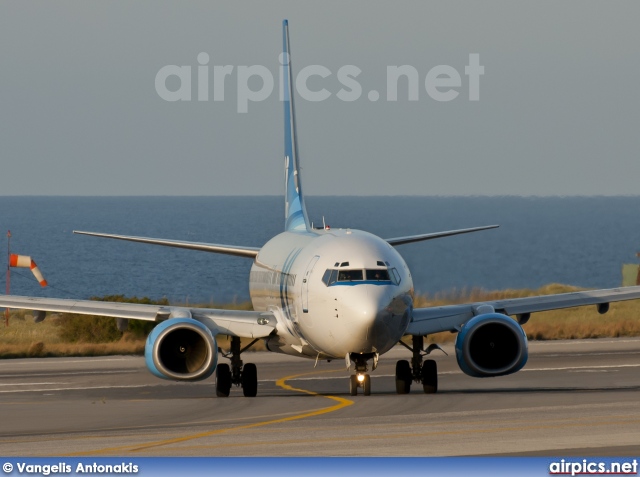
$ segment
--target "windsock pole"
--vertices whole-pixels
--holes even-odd
[[[9,230],[7,235],[8,239],[8,258],[7,271],[6,290],[6,294],[10,296],[10,269],[13,267],[29,268],[41,286],[45,288],[48,284],[34,261],[30,256],[11,254],[10,249],[10,242],[11,234]],[[7,308],[5,312],[5,325],[8,326],[9,322],[9,308]]]
[[[6,295],[10,295],[10,245],[11,233],[8,229],[7,236],[7,262],[6,285]],[[5,313],[5,326],[8,327],[9,325],[9,308],[6,308]]]

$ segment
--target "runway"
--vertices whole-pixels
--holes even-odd
[[[399,347],[382,357],[378,368],[372,375],[372,396],[350,397],[344,362],[321,363],[314,369],[314,361],[266,353],[244,353],[243,360],[258,364],[259,389],[257,398],[244,398],[240,389],[233,388],[230,398],[215,398],[213,378],[199,383],[176,383],[157,379],[147,372],[142,357],[75,358],[0,360],[0,455],[7,456],[319,456],[586,455],[638,455],[640,444],[640,338],[530,342],[530,359],[523,371],[507,377],[488,379],[469,378],[459,371],[451,345],[444,347],[450,356],[435,352],[440,374],[438,395],[425,395],[415,383],[409,395],[396,395],[393,375],[396,360],[409,358],[409,352]]]

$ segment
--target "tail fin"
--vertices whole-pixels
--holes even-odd
[[[288,20],[283,20],[283,57],[281,61],[282,66],[284,114],[285,150],[285,231],[301,231],[310,230],[309,222],[306,211],[300,178],[299,158],[297,142],[292,73],[291,68],[288,24]]]

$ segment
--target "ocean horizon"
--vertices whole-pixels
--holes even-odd
[[[75,235],[71,231],[80,230],[258,247],[284,229],[284,199],[275,196],[0,196],[0,233],[5,237],[0,246],[6,250],[6,231],[11,229],[11,252],[32,256],[52,286],[42,289],[26,269],[11,269],[11,294],[72,298],[117,294],[166,298],[175,303],[215,303],[248,300],[249,259]],[[498,229],[396,247],[411,269],[417,294],[466,289],[536,288],[549,283],[562,283],[591,288],[620,287],[622,263],[637,263],[636,253],[640,251],[640,196],[571,196],[567,197],[471,196],[309,196],[305,198],[310,220],[319,225],[324,220],[333,228],[363,229],[384,238],[495,224],[500,225]],[[6,267],[6,257],[0,262]]]

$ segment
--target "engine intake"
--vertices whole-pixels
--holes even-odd
[[[218,358],[217,345],[215,338],[207,327],[198,321],[188,318],[178,318],[168,320],[156,326],[150,334],[145,344],[145,357],[147,366],[154,375],[166,379],[194,381],[205,379],[213,373],[216,367]]]
[[[511,374],[520,370],[526,363],[528,356],[528,345],[526,335],[521,326],[508,316],[497,313],[490,313],[477,316],[467,322],[456,338],[456,357],[460,368],[465,374],[475,377],[491,377]]]

